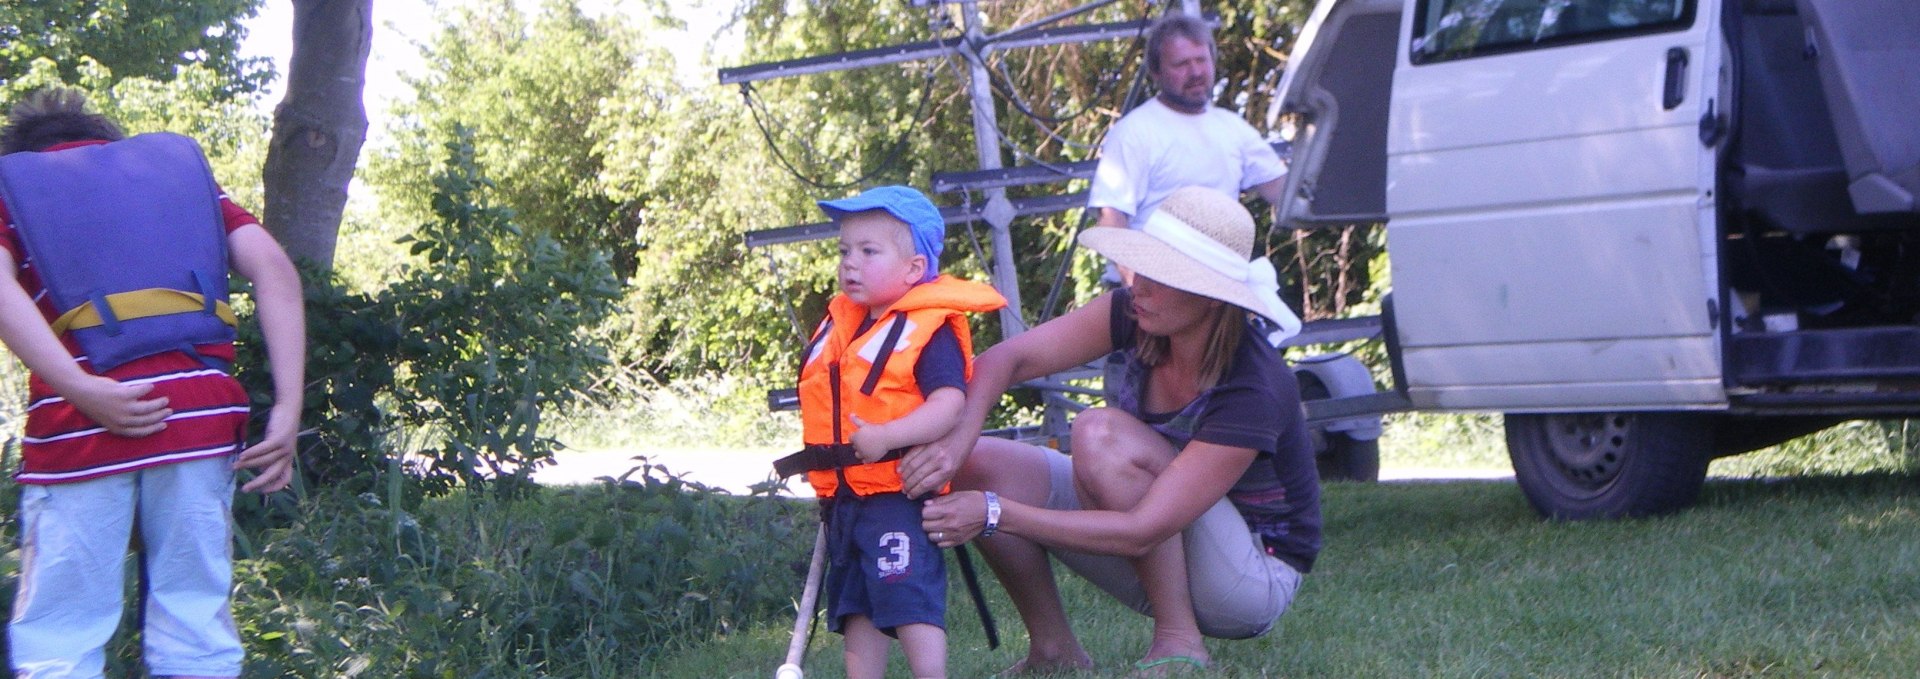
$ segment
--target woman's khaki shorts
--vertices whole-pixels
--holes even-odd
[[[1252,638],[1267,633],[1288,608],[1301,581],[1301,574],[1284,562],[1266,553],[1262,543],[1227,499],[1222,498],[1182,533],[1193,603],[1201,632],[1210,637],[1228,639]],[[1048,553],[1072,570],[1134,610],[1152,616],[1147,597],[1131,562],[1123,557],[1088,554],[1047,547]],[[1047,453],[1051,487],[1047,508],[1062,510],[1081,510],[1073,484],[1071,457],[1049,449]]]

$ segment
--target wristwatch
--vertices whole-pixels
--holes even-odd
[[[998,530],[1001,512],[1001,507],[997,494],[991,491],[984,491],[986,514],[984,528],[978,537],[985,538],[993,536]]]

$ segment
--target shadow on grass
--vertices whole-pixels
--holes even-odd
[[[1807,475],[1746,479],[1711,479],[1703,490],[1697,509],[1711,510],[1762,507],[1776,503],[1825,498],[1886,497],[1908,497],[1920,491],[1920,476],[1909,473],[1881,471],[1849,474]]]

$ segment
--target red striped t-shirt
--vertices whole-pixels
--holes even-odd
[[[51,389],[38,375],[30,375],[22,466],[15,478],[23,484],[57,484],[97,478],[163,464],[237,454],[245,429],[249,407],[247,395],[235,379],[186,353],[173,351],[137,359],[109,370],[105,375],[122,383],[155,385],[147,398],[167,397],[172,412],[163,431],[137,439],[110,434]],[[18,281],[49,323],[58,317],[4,203],[0,201],[0,223],[5,223],[5,237],[0,242],[16,260]],[[221,194],[220,199],[226,232],[258,222],[254,216]],[[206,356],[233,361],[233,343],[200,344],[195,349]],[[77,343],[68,335],[60,339],[84,370],[96,374]],[[55,145],[45,152],[105,142],[93,141]]]

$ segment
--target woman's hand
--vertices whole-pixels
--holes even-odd
[[[902,457],[898,470],[901,475],[904,492],[910,497],[921,497],[938,491],[949,483],[968,457],[979,437],[979,430],[960,425],[940,438],[929,443],[913,447]]]
[[[985,528],[986,506],[984,494],[978,491],[960,491],[951,494],[934,498],[926,502],[922,509],[923,527],[935,544],[943,548],[956,546],[972,540]]]

